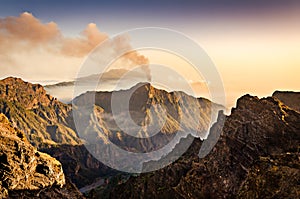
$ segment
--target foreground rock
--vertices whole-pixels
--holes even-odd
[[[25,134],[12,126],[6,117],[2,114],[0,114],[0,188],[0,198],[12,197],[15,198],[25,197],[23,198],[30,197],[43,198],[47,196],[59,198],[78,198],[82,197],[76,188],[69,183],[66,184],[64,174],[62,168],[61,163],[47,154],[37,151],[27,140]]]
[[[82,187],[93,182],[99,177],[103,176],[111,170],[92,157],[83,145],[82,142],[76,133],[75,128],[72,122],[72,106],[61,102],[47,93],[43,86],[26,82],[19,78],[10,77],[0,80],[0,112],[6,115],[6,116],[13,126],[21,130],[25,135],[30,143],[39,150],[49,154],[59,160],[62,164],[66,176],[73,181],[78,187]]]
[[[160,170],[154,172],[142,174],[137,177],[132,177],[125,183],[118,185],[110,191],[109,198],[193,198],[197,199],[202,198],[299,198],[299,175],[300,171],[299,162],[300,130],[300,114],[280,101],[276,98],[267,98],[261,99],[247,95],[238,100],[236,108],[232,110],[232,114],[227,117],[221,116],[226,120],[222,129],[218,122],[211,129],[210,134],[214,135],[217,131],[221,131],[221,136],[216,145],[209,155],[202,159],[197,156],[202,143],[200,140],[196,139],[185,154],[176,162]]]
[[[261,157],[251,168],[248,173],[246,179],[243,183],[240,189],[237,197],[243,199],[246,198],[299,198],[299,193],[300,187],[299,183],[300,175],[299,168],[300,170],[299,154],[291,153],[284,153],[278,155],[265,157]]]

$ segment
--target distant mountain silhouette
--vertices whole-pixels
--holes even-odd
[[[82,77],[77,78],[71,81],[60,82],[55,84],[45,85],[44,87],[47,92],[56,97],[63,102],[70,103],[72,99],[77,96],[74,96],[74,91],[76,91],[76,95],[82,94],[88,91],[93,90],[110,91],[122,89],[127,89],[129,88],[138,82],[142,82],[147,81],[146,74],[140,71],[131,71],[124,69],[112,69],[106,72],[98,74],[94,74]]]
[[[46,85],[45,88],[50,88],[68,86],[73,86],[75,83],[76,82],[80,83],[97,82],[101,79],[103,81],[116,81],[120,79],[127,73],[131,79],[134,78],[142,80],[142,78],[143,78],[147,77],[142,73],[137,71],[131,71],[124,69],[113,69],[101,74],[95,74],[77,78],[73,81],[61,82],[54,84]]]

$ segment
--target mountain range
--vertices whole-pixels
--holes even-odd
[[[196,98],[181,92],[168,92],[154,87],[148,83],[140,83],[127,90],[108,92],[91,91],[84,93],[72,100],[72,104],[66,104],[49,95],[42,85],[29,83],[17,78],[10,77],[0,81],[1,132],[2,150],[0,172],[10,172],[6,162],[20,166],[16,175],[23,175],[27,168],[34,168],[37,173],[26,177],[23,188],[17,188],[14,175],[8,181],[3,174],[0,187],[2,196],[18,196],[32,193],[35,197],[50,196],[55,193],[66,194],[62,197],[83,197],[77,189],[85,190],[85,197],[92,198],[250,198],[256,197],[275,198],[290,198],[299,195],[299,169],[300,93],[275,91],[272,97],[260,99],[249,95],[242,96],[228,117],[219,111],[225,108],[204,98]],[[159,150],[174,139],[175,134],[181,135],[175,146],[167,149],[166,154],[162,159],[172,156],[176,148],[180,148],[183,141],[190,138],[194,140],[186,152],[175,162],[159,170],[137,175],[130,175],[115,170],[98,161],[89,151],[89,146],[94,142],[84,132],[93,133],[99,137],[102,144],[115,144],[127,152],[144,153]],[[208,139],[215,140],[216,146],[210,146],[213,150],[205,157],[199,159],[199,151]],[[126,130],[133,131],[128,118],[141,128],[137,130],[135,136],[129,134],[118,124],[123,123]],[[48,169],[55,166],[54,176],[59,176],[60,181],[46,180],[40,177],[40,173],[51,179]],[[157,135],[151,136],[151,126],[152,122],[162,127]],[[21,150],[10,151],[8,146],[16,142]],[[30,163],[26,163],[27,152],[32,157],[42,154]],[[155,160],[144,163],[143,168],[157,164]],[[81,108],[88,106],[91,114],[85,114]],[[45,195],[36,196],[39,189],[46,190]],[[103,157],[110,158],[110,153],[101,150]],[[122,105],[123,98],[128,98],[128,107]],[[126,166],[131,160],[119,159]],[[87,125],[77,127],[78,120]],[[33,184],[41,179],[45,184]],[[97,187],[86,188],[92,184],[97,184]],[[68,189],[73,190],[74,195],[68,193]]]
[[[31,144],[40,150],[54,156],[60,161],[67,176],[80,188],[92,183],[97,179],[109,176],[114,175],[118,172],[106,166],[93,157],[86,148],[86,140],[81,139],[77,134],[73,118],[72,109],[72,104],[66,104],[49,95],[41,85],[28,83],[19,78],[10,77],[0,81],[0,111],[5,114],[13,126],[23,131]],[[180,92],[176,94],[157,89],[153,87],[149,84],[141,83],[130,89],[116,92],[118,94],[130,93],[134,91],[131,101],[131,115],[135,122],[143,126],[143,118],[151,121],[152,113],[149,108],[151,104],[161,104],[167,111],[168,115],[168,119],[162,131],[159,135],[145,139],[136,139],[117,129],[117,126],[112,118],[110,103],[112,92],[88,92],[79,96],[73,100],[73,110],[79,105],[88,103],[96,94],[95,104],[93,107],[97,112],[96,116],[98,117],[102,128],[107,134],[112,143],[116,143],[121,147],[129,151],[138,151],[143,152],[160,148],[173,137],[173,133],[179,126],[179,114],[183,111],[194,120],[186,120],[182,122],[184,128],[199,134],[198,136],[205,136],[209,128],[209,124],[212,119],[215,119],[217,111],[223,107],[201,98],[197,99]],[[86,123],[91,125],[83,127],[87,129],[93,129],[93,123],[88,123],[93,118],[79,118],[82,119],[87,119]],[[193,114],[192,108],[198,108],[201,112],[201,117]],[[189,102],[180,106],[178,96]],[[122,117],[122,113],[118,113],[123,120],[126,121],[126,117]],[[155,113],[160,118],[160,111]],[[96,129],[97,133],[102,132]],[[150,94],[154,97],[149,98]],[[147,133],[146,129],[143,133]]]

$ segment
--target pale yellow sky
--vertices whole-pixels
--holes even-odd
[[[234,106],[237,98],[248,93],[262,97],[271,95],[276,90],[289,90],[300,91],[300,85],[299,77],[300,73],[300,28],[298,27],[288,29],[278,30],[274,26],[264,30],[255,30],[251,32],[245,32],[242,34],[233,32],[229,35],[211,34],[205,38],[202,36],[195,39],[205,50],[216,66],[222,78],[224,84],[225,92],[227,96],[227,106]],[[191,65],[187,62],[179,57],[172,54],[156,50],[158,51],[139,51],[150,59],[150,63],[159,63],[174,67],[187,81],[192,80],[193,82],[202,81],[205,79],[192,70]],[[209,93],[204,83],[203,89],[196,88],[196,94],[208,97]]]
[[[289,90],[300,91],[300,22],[299,24],[300,16],[298,10],[287,10],[280,13],[276,13],[265,15],[260,15],[256,17],[236,19],[228,18],[218,22],[211,26],[201,34],[201,30],[193,35],[195,39],[205,50],[214,62],[222,77],[227,96],[227,105],[231,106],[235,104],[235,100],[242,95],[248,93],[262,97],[271,95],[276,90]]]

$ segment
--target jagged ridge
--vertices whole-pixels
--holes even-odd
[[[299,172],[300,114],[284,104],[276,98],[265,98],[261,99],[247,95],[239,99],[237,103],[237,107],[232,110],[232,114],[225,118],[224,128],[220,128],[218,123],[211,128],[210,134],[214,135],[217,131],[221,131],[221,136],[218,142],[209,155],[199,160],[198,153],[202,143],[200,140],[196,139],[187,152],[177,161],[169,166],[157,171],[140,175],[139,177],[132,177],[125,183],[117,186],[110,191],[110,198],[215,198],[298,198],[299,185],[297,179],[299,176]]]
[[[171,140],[176,132],[187,132],[199,137],[205,138],[210,126],[216,118],[218,111],[225,108],[213,103],[206,99],[202,98],[197,99],[182,92],[169,92],[155,88],[150,83],[139,83],[130,89],[111,92],[88,92],[79,96],[73,100],[73,104],[78,107],[95,104],[94,111],[97,118],[103,128],[101,131],[106,133],[106,134],[112,142],[129,151],[136,152],[148,152],[152,150],[156,150],[162,147]],[[120,129],[115,120],[117,118],[123,125],[128,123],[129,116],[135,123],[141,127],[137,134],[148,138],[144,139],[136,139]],[[151,127],[145,127],[151,123],[162,127],[157,135],[152,137],[148,135]],[[95,132],[100,137],[104,137],[91,125],[85,128]],[[128,109],[124,108],[124,98],[128,98],[130,96]],[[111,108],[112,95],[114,100],[114,115]],[[129,111],[129,115],[124,115],[125,111]],[[88,124],[86,120],[84,123]]]

